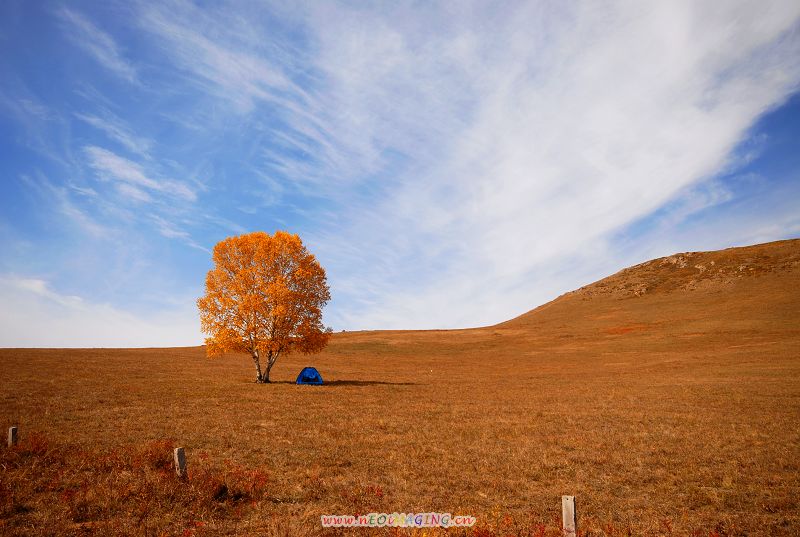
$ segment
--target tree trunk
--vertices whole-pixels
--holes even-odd
[[[268,357],[267,364],[264,377],[264,382],[268,383],[270,382],[269,377],[272,367],[276,361],[278,357],[278,352],[274,353],[270,350]]]
[[[264,383],[264,377],[262,374],[258,352],[257,350],[253,352],[252,357],[255,364],[257,375],[256,383]]]

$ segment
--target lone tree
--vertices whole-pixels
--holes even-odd
[[[229,351],[250,353],[256,368],[256,383],[269,383],[270,371],[280,355],[297,351],[307,354],[322,351],[329,339],[332,330],[322,325],[322,309],[331,298],[324,270],[295,234],[278,231],[273,235],[256,232],[228,238],[218,243],[213,250],[214,268],[207,273],[205,297],[198,299],[202,332],[211,336],[206,339],[207,353],[211,358]],[[262,360],[266,366],[262,372]]]

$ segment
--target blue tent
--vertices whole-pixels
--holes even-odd
[[[313,367],[305,367],[300,373],[297,378],[296,384],[319,385],[323,385],[323,380],[321,376],[317,370]]]

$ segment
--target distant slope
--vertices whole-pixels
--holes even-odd
[[[628,268],[595,283],[579,289],[573,293],[584,296],[610,295],[620,298],[657,293],[666,293],[680,291],[693,291],[699,289],[722,290],[743,279],[772,274],[788,282],[800,267],[800,238],[717,251],[681,253],[653,260]]]
[[[533,337],[543,343],[547,340],[552,344],[568,338],[594,338],[648,336],[681,340],[714,336],[753,339],[794,339],[800,336],[800,238],[718,251],[682,253],[649,261],[623,270],[602,280],[565,294],[551,302],[492,328],[527,339]]]

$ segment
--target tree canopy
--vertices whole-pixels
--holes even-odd
[[[268,383],[270,370],[280,355],[293,352],[312,353],[321,351],[327,344],[331,331],[322,324],[322,309],[331,298],[325,272],[297,235],[278,230],[274,235],[256,232],[228,238],[218,243],[213,250],[214,268],[208,272],[206,279],[206,293],[198,302],[202,331],[210,336],[206,340],[207,354],[212,357],[228,352],[248,353],[254,359],[258,383]],[[262,372],[262,360],[267,361]]]

